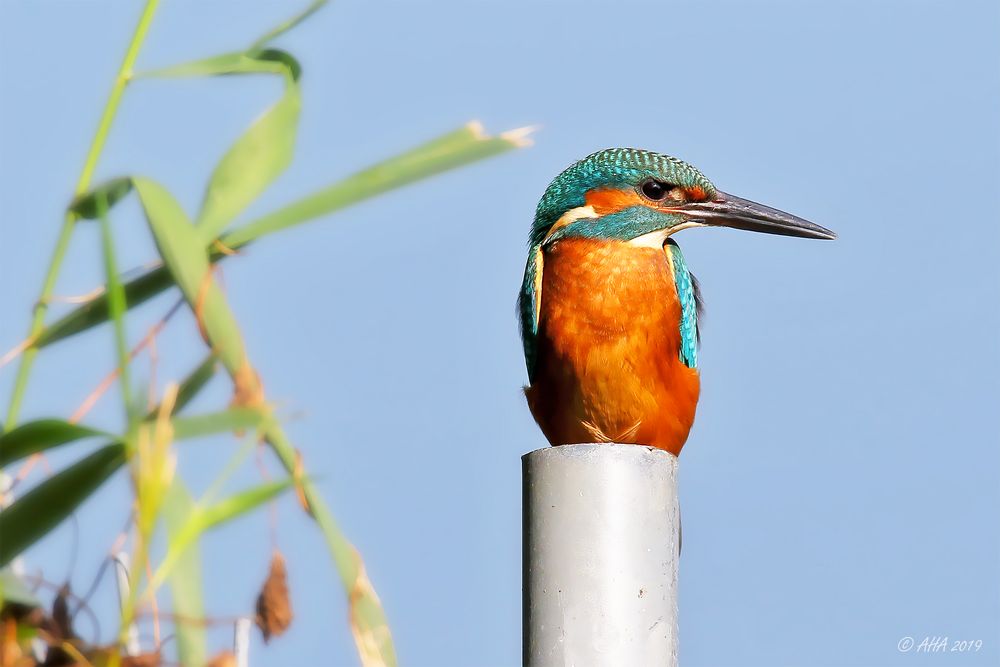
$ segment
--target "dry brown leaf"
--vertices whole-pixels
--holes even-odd
[[[379,599],[367,575],[362,560],[356,550],[355,555],[358,569],[354,584],[349,596],[349,611],[351,631],[358,649],[363,667],[388,667],[380,648],[391,635],[388,626],[384,624],[380,626],[363,628],[359,620],[357,607],[360,601],[366,599],[370,600],[376,605],[380,605]]]
[[[256,603],[256,623],[261,630],[265,642],[269,641],[272,636],[279,636],[285,632],[292,622],[293,614],[291,607],[287,583],[287,573],[284,558],[277,550],[272,557],[269,573]]]
[[[293,471],[293,480],[295,493],[298,501],[306,513],[312,516],[312,511],[305,493],[302,483],[304,476],[304,466],[302,454],[299,450],[295,450],[295,465]]]
[[[68,421],[75,424],[86,415],[114,383],[120,372],[120,368],[115,367],[108,375],[104,377],[100,383],[84,400],[71,416]],[[141,351],[150,344],[154,344],[156,336],[160,333],[167,323],[179,309],[180,305],[184,303],[183,298],[175,303],[161,319],[149,329],[144,337],[129,351],[129,361],[134,360]],[[151,387],[156,383],[150,382]]]
[[[204,323],[203,313],[205,304],[209,290],[213,282],[213,270],[211,266],[202,278],[193,307],[193,311],[200,334],[205,342],[211,346],[211,341]]]
[[[232,248],[224,244],[220,239],[215,239],[212,244],[212,248],[224,255],[231,256],[242,254],[237,250]]]
[[[266,403],[262,383],[258,374],[248,361],[244,360],[242,364],[232,377],[234,384],[234,396],[230,406],[240,407],[261,408]]]

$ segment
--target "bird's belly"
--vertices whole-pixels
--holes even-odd
[[[699,390],[698,372],[680,361],[680,309],[669,261],[660,249],[634,247],[625,243],[566,239],[548,251],[544,262],[536,374],[526,393],[533,414],[552,445],[579,442],[618,442],[647,444],[679,454],[694,420]]]

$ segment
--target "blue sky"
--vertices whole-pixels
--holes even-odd
[[[549,180],[569,163],[601,147],[634,146],[675,154],[695,164],[723,190],[785,209],[838,231],[839,241],[822,243],[722,230],[690,230],[677,236],[707,300],[700,357],[703,393],[696,424],[680,460],[685,549],[681,564],[681,659],[684,665],[993,665],[1000,662],[1000,412],[1000,261],[1000,122],[1000,6],[993,2],[439,2],[428,4],[342,0],[279,40],[303,62],[304,107],[295,163],[248,213],[262,212],[475,117],[493,131],[539,123],[536,146],[386,196],[260,243],[223,269],[228,294],[267,388],[341,522],[362,553],[389,615],[402,664],[505,666],[520,659],[520,455],[545,444],[520,396],[525,373],[513,310],[533,208]],[[5,2],[0,3],[0,303],[5,304],[0,349],[12,348],[24,334],[65,205],[139,8],[133,2]],[[193,212],[217,156],[278,93],[276,82],[243,78],[212,81],[143,81],[128,89],[97,177],[139,172],[162,181]],[[296,619],[287,637],[252,649],[253,665],[354,664],[341,593],[320,537],[289,498],[279,503],[278,543],[288,559]],[[245,46],[292,10],[288,2],[163,2],[138,63],[150,68]],[[127,514],[127,485],[121,476],[26,558],[30,567],[85,589]],[[266,519],[257,515],[220,530],[203,541],[209,608],[219,617],[249,611],[271,552]],[[44,351],[37,365],[22,418],[70,413],[114,364],[110,330],[104,327]],[[80,225],[56,291],[76,295],[102,282],[97,228]],[[201,355],[191,318],[183,314],[159,340],[158,380],[179,377]],[[236,445],[223,438],[182,445],[181,471],[202,490]],[[122,264],[138,265],[155,253],[134,201],[114,211]],[[979,653],[900,654],[900,638],[983,639]],[[166,295],[139,309],[129,333],[135,340],[173,301]],[[90,422],[114,428],[121,412],[112,393],[91,413]],[[206,411],[227,403],[229,390],[221,380],[195,406]],[[107,580],[94,602],[105,619],[113,618],[114,591]],[[9,398],[13,367],[0,368],[0,400]],[[82,455],[79,446],[49,458],[56,468]],[[229,629],[212,634],[214,647],[226,646]],[[251,464],[234,483],[259,480]]]

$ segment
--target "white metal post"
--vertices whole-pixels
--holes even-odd
[[[582,444],[547,447],[523,456],[523,661],[528,667],[677,665],[677,601],[679,526],[676,457],[664,451],[638,445]]]
[[[127,552],[121,551],[113,555],[113,564],[115,572],[118,591],[120,609],[123,613],[128,604],[128,600],[130,596],[130,586],[129,575],[130,559]],[[125,649],[126,655],[131,656],[138,656],[141,652],[138,629],[134,622],[128,626]]]
[[[250,635],[252,623],[251,619],[246,617],[242,617],[237,619],[234,625],[234,654],[236,667],[249,667],[249,653]]]

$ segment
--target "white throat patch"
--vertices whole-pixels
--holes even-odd
[[[668,237],[681,230],[690,228],[706,226],[702,222],[689,221],[667,229],[662,229],[647,233],[634,238],[627,242],[630,245],[640,247],[646,247],[658,249],[662,247]]]

